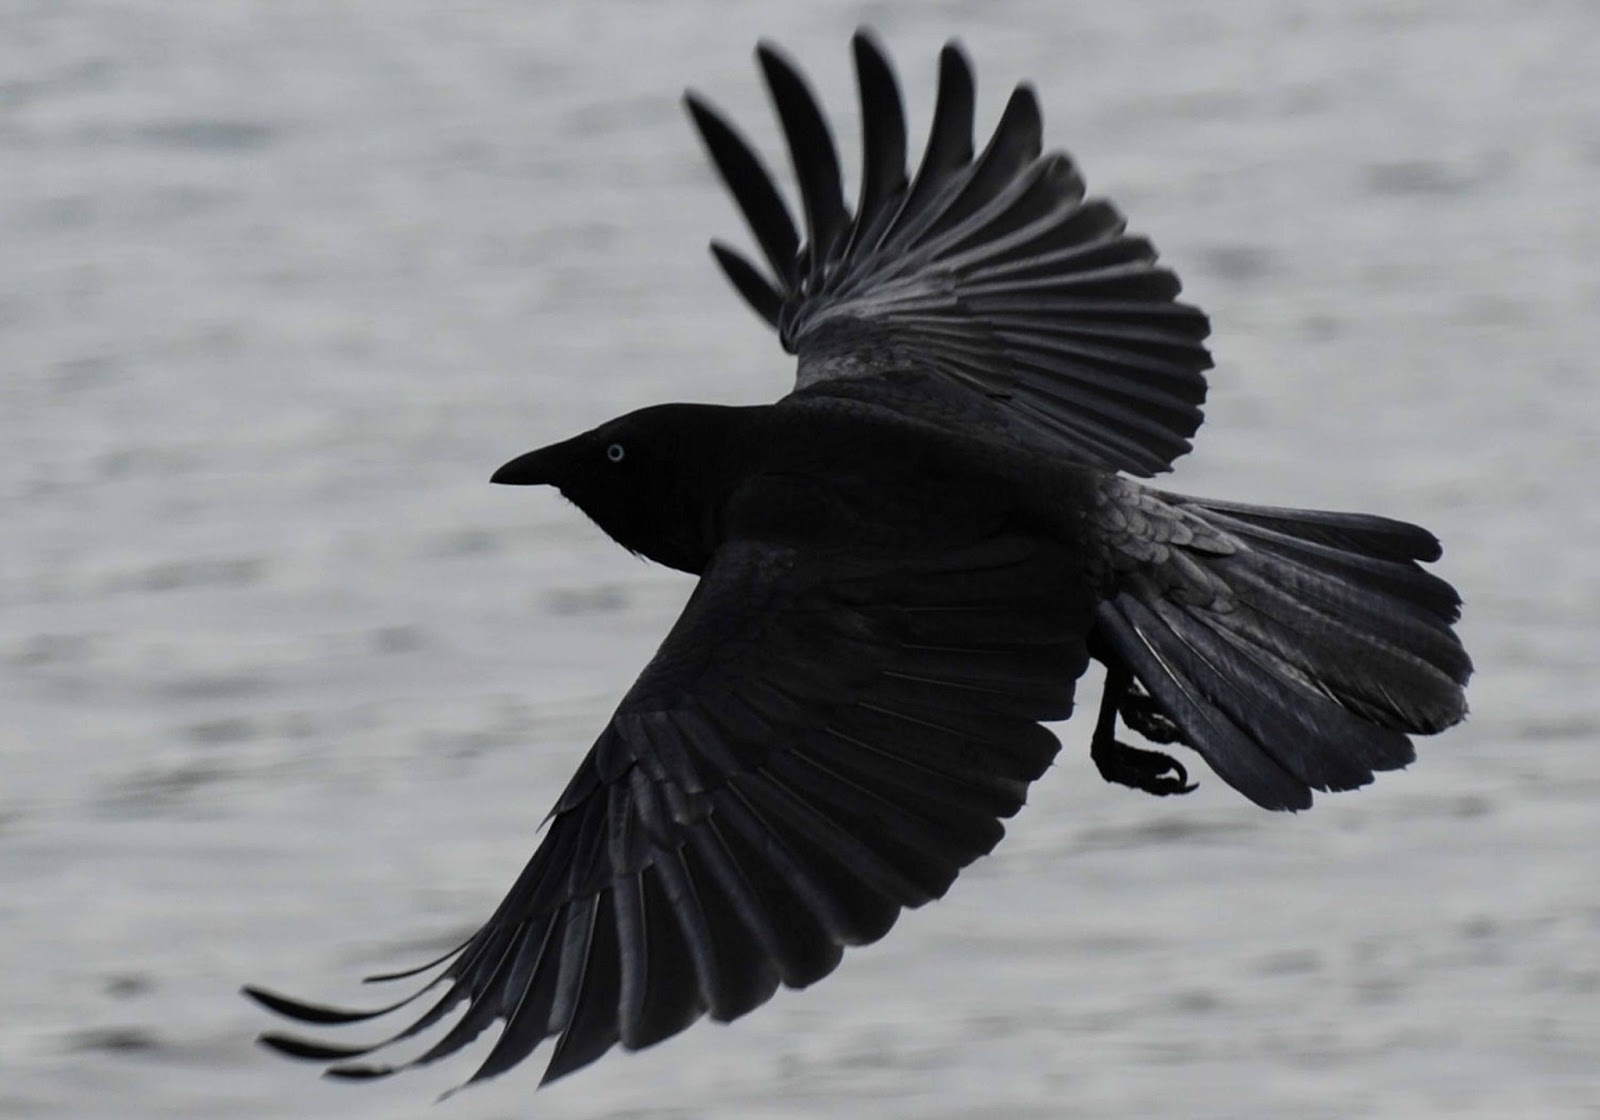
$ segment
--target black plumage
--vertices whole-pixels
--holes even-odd
[[[974,157],[972,72],[958,46],[944,48],[932,131],[919,169],[908,175],[903,104],[886,58],[865,32],[854,39],[865,144],[856,212],[848,210],[832,136],[801,76],[772,46],[757,50],[800,184],[803,237],[761,161],[725,120],[691,93],[688,111],[749,225],[770,272],[720,242],[712,250],[736,288],[799,358],[796,390],[775,404],[740,408],[671,404],[644,409],[505,464],[495,482],[554,485],[623,547],[700,578],[690,603],[557,800],[544,839],[499,909],[469,941],[434,964],[379,980],[441,970],[418,994],[378,1011],[343,1011],[248,989],[275,1013],[330,1027],[376,1018],[437,990],[433,1006],[384,1043],[350,1047],[270,1033],[267,1044],[354,1078],[390,1072],[357,1059],[460,1015],[414,1065],[450,1055],[497,1021],[505,1025],[474,1080],[501,1073],[553,1038],[545,1080],[579,1069],[615,1045],[649,1047],[707,1015],[726,1021],[830,973],[846,947],[882,938],[902,911],[943,895],[963,867],[992,849],[1059,747],[1041,722],[1065,719],[1091,656],[1108,668],[1090,753],[1106,778],[1160,795],[1194,788],[1174,758],[1115,740],[1118,718],[1149,739],[1193,748],[1227,783],[1268,809],[1305,808],[1314,790],[1349,790],[1413,759],[1409,735],[1434,733],[1462,719],[1470,663],[1454,633],[1458,595],[1419,565],[1440,555],[1426,530],[1378,517],[1247,506],[1168,494],[1125,477],[1167,470],[1201,423],[1208,321],[1176,298],[1179,283],[1108,202],[1089,200],[1071,159],[1042,151],[1038,101],[1019,86],[982,153]]]

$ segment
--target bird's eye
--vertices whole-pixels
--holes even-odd
[[[612,443],[606,450],[606,455],[609,461],[613,463],[620,463],[624,458],[626,453],[624,447],[619,443]]]

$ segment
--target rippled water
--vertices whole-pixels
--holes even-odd
[[[1413,769],[1293,818],[1260,813],[1209,778],[1194,797],[1168,804],[1102,784],[1088,761],[1083,723],[996,855],[813,992],[786,995],[735,1027],[702,1026],[651,1053],[613,1057],[533,1099],[534,1066],[432,1110],[447,1117],[1600,1117],[1600,587],[1594,449],[1600,442],[1600,191],[1600,9],[1591,2],[837,3],[730,8],[719,4],[13,2],[0,9],[0,534],[0,1116],[167,1117],[413,1116],[471,1069],[471,1059],[373,1086],[332,1085],[251,1046],[266,1018],[234,994],[247,979],[339,998],[359,973],[412,963],[478,924],[522,865],[544,809],[687,595],[687,581],[623,556],[554,496],[487,487],[487,473],[509,456],[625,409],[664,399],[765,400],[783,391],[788,363],[708,265],[704,239],[741,233],[680,114],[677,91],[692,82],[772,138],[748,50],[761,33],[789,45],[837,111],[852,113],[846,36],[863,19],[877,25],[902,66],[915,130],[925,122],[937,43],[959,33],[978,62],[981,118],[992,121],[1013,78],[1037,82],[1049,131],[1160,245],[1218,328],[1210,420],[1170,486],[1243,499],[1385,511],[1435,528],[1469,609],[1462,629],[1479,665],[1470,724],[1422,747]]]

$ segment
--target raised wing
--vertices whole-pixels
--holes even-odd
[[[881,403],[937,422],[987,428],[1081,462],[1147,476],[1170,468],[1202,421],[1209,324],[1199,309],[1174,301],[1181,286],[1147,239],[1126,234],[1124,217],[1107,201],[1084,199],[1085,184],[1071,158],[1059,151],[1041,155],[1041,116],[1032,88],[1017,86],[987,147],[973,158],[974,87],[970,65],[955,42],[943,48],[933,128],[919,169],[907,177],[904,108],[888,61],[869,35],[859,31],[853,41],[864,125],[860,196],[853,215],[844,200],[838,159],[824,116],[797,70],[770,44],[757,53],[787,140],[802,202],[805,242],[761,160],[728,122],[693,92],[685,97],[694,122],[767,260],[770,276],[725,243],[712,242],[712,251],[733,285],[799,359],[797,392],[874,398],[875,386],[893,384]],[[926,378],[922,393],[905,391],[906,375]]]
[[[1054,546],[1004,539],[930,558],[836,555],[820,559],[769,546],[730,545],[717,555],[679,621],[581,765],[553,812],[546,837],[498,910],[421,992],[378,1012],[344,1011],[250,990],[267,1007],[300,1021],[333,1026],[377,1017],[442,986],[441,998],[413,1024],[376,1046],[338,1046],[275,1034],[262,1041],[293,1056],[344,1062],[430,1028],[464,1005],[465,1013],[439,1041],[406,1066],[432,1062],[461,1048],[498,1019],[505,1029],[472,1081],[492,1076],[521,1061],[544,1039],[555,1038],[545,1082],[592,1062],[616,1043],[639,1049],[678,1033],[703,1015],[732,1020],[766,1001],[780,984],[803,988],[834,970],[844,947],[882,938],[901,911],[942,895],[962,868],[992,848],[1059,745],[1037,721],[1068,716],[1093,605],[1077,562]],[[350,1077],[379,1076],[403,1067],[344,1065],[329,1072]]]

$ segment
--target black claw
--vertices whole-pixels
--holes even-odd
[[[1091,757],[1105,780],[1159,796],[1187,794],[1197,788],[1197,784],[1189,782],[1186,770],[1178,761],[1163,753],[1131,747],[1115,739],[1116,720],[1119,713],[1129,727],[1151,741],[1162,743],[1182,742],[1177,726],[1165,715],[1120,662],[1110,662],[1099,715],[1091,743]]]
[[[1126,725],[1150,742],[1161,744],[1182,743],[1180,732],[1175,723],[1157,708],[1155,701],[1133,681],[1119,704],[1119,714]]]
[[[1094,743],[1091,755],[1103,778],[1109,782],[1120,784],[1158,796],[1187,794],[1199,787],[1189,782],[1187,772],[1181,763],[1163,753],[1135,748],[1115,740]]]

